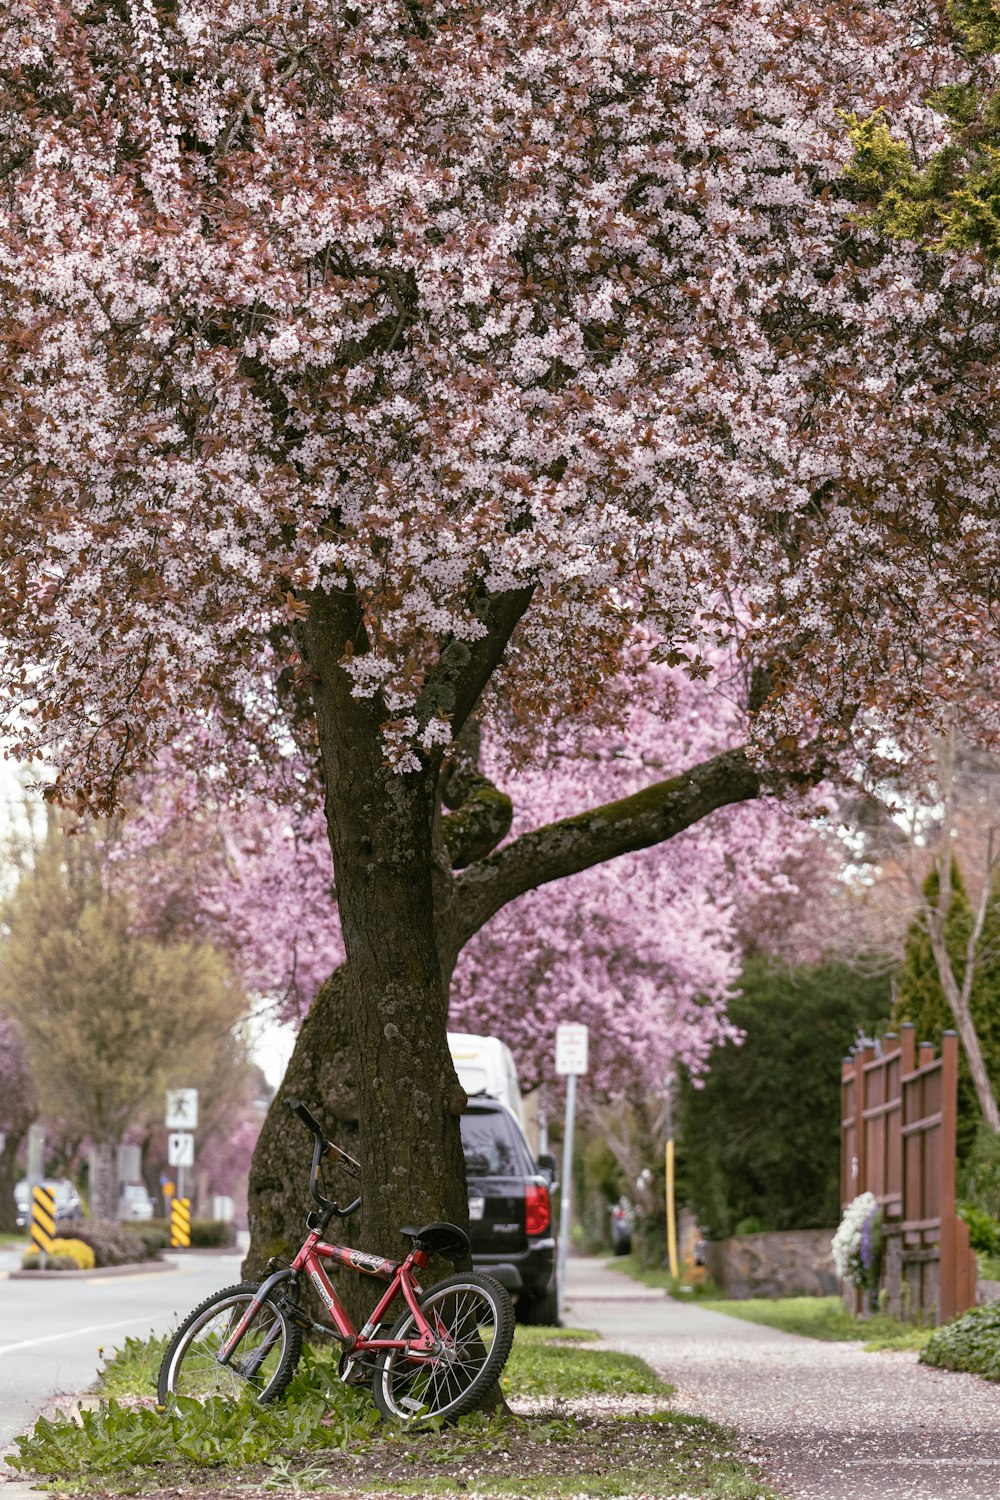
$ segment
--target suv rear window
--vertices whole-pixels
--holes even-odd
[[[515,1124],[504,1112],[498,1111],[470,1111],[461,1116],[461,1132],[467,1173],[471,1176],[521,1177],[533,1174],[535,1170]]]

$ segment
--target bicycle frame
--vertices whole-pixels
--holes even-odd
[[[272,1286],[294,1274],[306,1272],[315,1287],[343,1344],[344,1353],[352,1358],[362,1353],[404,1349],[412,1359],[431,1359],[440,1353],[441,1343],[424,1316],[417,1300],[423,1288],[412,1274],[413,1268],[423,1269],[430,1261],[425,1251],[413,1250],[400,1262],[323,1241],[318,1230],[311,1230],[287,1272],[264,1282],[235,1329],[216,1354],[217,1363],[227,1364]],[[323,1260],[335,1262],[367,1275],[375,1276],[388,1281],[386,1291],[360,1330],[356,1329],[323,1268]],[[372,1337],[382,1317],[398,1294],[402,1295],[414,1318],[419,1335],[416,1339],[398,1340]],[[249,1376],[257,1369],[281,1332],[278,1322],[255,1353],[244,1373]]]

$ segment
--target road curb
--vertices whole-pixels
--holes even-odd
[[[93,1268],[88,1270],[62,1270],[58,1271],[28,1270],[17,1270],[7,1273],[7,1279],[61,1281],[87,1280],[97,1278],[104,1279],[124,1276],[163,1272],[176,1274],[177,1267],[161,1261],[147,1261],[112,1267]]]

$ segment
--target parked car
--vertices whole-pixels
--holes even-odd
[[[469,1098],[485,1095],[498,1099],[512,1111],[522,1126],[524,1125],[524,1110],[515,1062],[510,1049],[501,1039],[493,1036],[448,1032],[447,1038],[456,1073]]]
[[[131,1222],[148,1221],[154,1217],[154,1203],[144,1185],[129,1185],[121,1187],[118,1208],[118,1220]]]
[[[40,1184],[50,1190],[54,1197],[55,1217],[57,1221],[76,1221],[82,1217],[82,1203],[78,1192],[72,1181],[66,1178],[48,1178]],[[14,1193],[16,1208],[16,1223],[18,1228],[25,1228],[29,1223],[31,1216],[29,1185],[27,1179],[22,1179],[15,1184]]]
[[[471,1097],[461,1121],[468,1187],[471,1250],[474,1267],[498,1279],[512,1294],[521,1322],[553,1324],[557,1323],[556,1250],[551,1197],[555,1176],[555,1161],[547,1156],[535,1161],[520,1125],[513,1112],[497,1099],[486,1096]]]
[[[627,1198],[623,1197],[610,1206],[610,1237],[612,1250],[615,1255],[627,1255],[631,1249],[633,1222],[633,1207]]]

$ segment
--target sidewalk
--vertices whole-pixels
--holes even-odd
[[[596,1330],[612,1347],[637,1354],[677,1387],[676,1406],[737,1429],[744,1455],[759,1460],[768,1481],[789,1500],[983,1500],[1000,1494],[1000,1387],[975,1377],[921,1367],[912,1353],[865,1353],[859,1345],[811,1340],[701,1309],[695,1304],[675,1302],[593,1259],[571,1258],[568,1268],[564,1321]]]

